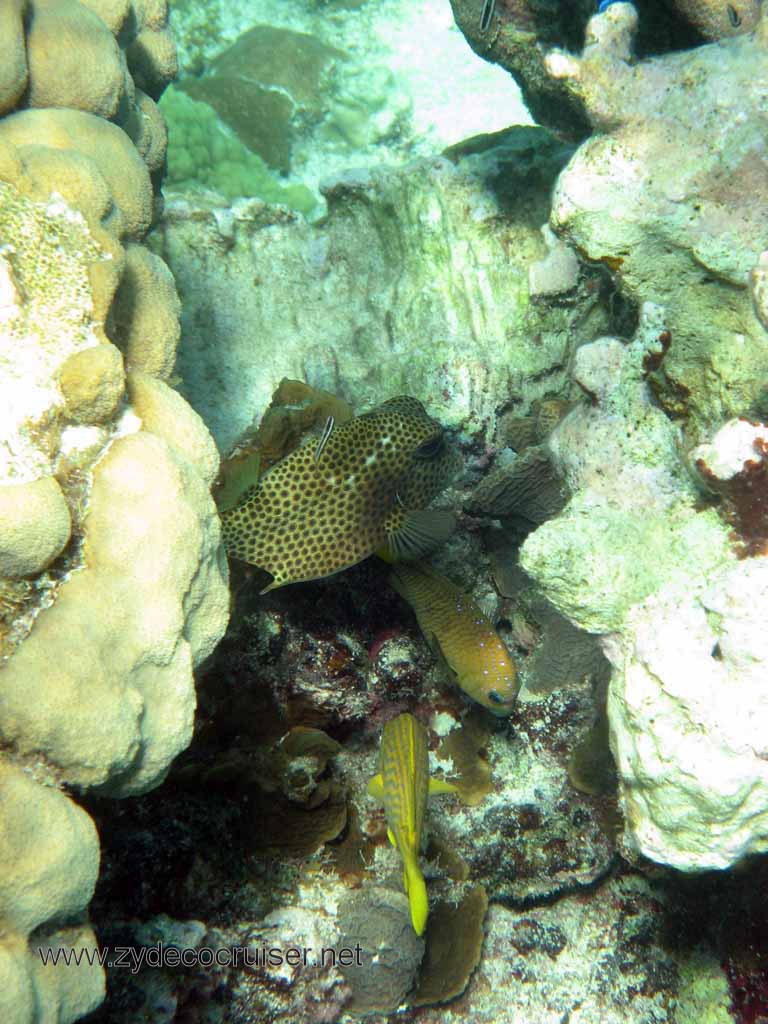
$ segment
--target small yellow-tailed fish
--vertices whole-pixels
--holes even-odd
[[[379,773],[370,780],[367,790],[371,796],[383,802],[388,829],[388,838],[401,854],[404,867],[403,882],[409,901],[412,925],[417,935],[423,934],[428,915],[428,903],[425,882],[419,866],[419,851],[427,796],[439,793],[457,792],[457,787],[445,781],[430,778],[426,730],[411,714],[403,713],[386,723],[382,733],[379,758]]]
[[[456,684],[469,696],[499,717],[508,716],[513,709],[520,686],[516,669],[507,649],[492,623],[470,596],[425,563],[419,562],[395,564],[390,577],[390,584],[413,608],[422,632],[438,658],[442,660]]]

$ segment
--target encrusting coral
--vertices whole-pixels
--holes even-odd
[[[750,272],[757,266],[768,228],[768,211],[760,198],[767,167],[764,149],[768,11],[753,31],[688,51],[637,61],[632,50],[638,27],[638,10],[630,3],[615,3],[590,20],[582,56],[555,50],[546,57],[546,70],[583,104],[596,133],[579,148],[559,179],[553,195],[551,222],[553,229],[590,259],[609,266],[622,293],[636,303],[649,300],[664,304],[672,344],[652,383],[662,405],[676,417],[686,417],[689,432],[698,440],[731,415],[759,414],[765,402],[763,379],[768,368],[768,335],[756,316],[748,286]]]
[[[686,871],[727,867],[765,848],[768,786],[763,737],[766,728],[761,685],[768,657],[761,621],[768,598],[768,561],[762,556],[740,558],[728,526],[738,528],[739,473],[762,472],[753,443],[765,428],[737,421],[692,454],[710,487],[722,490],[727,522],[703,496],[693,477],[680,432],[653,403],[647,379],[649,356],[664,354],[664,316],[659,309],[646,304],[635,339],[629,344],[607,337],[580,348],[572,372],[592,401],[570,413],[554,431],[549,446],[574,495],[563,513],[531,534],[522,547],[521,563],[557,608],[579,626],[605,635],[602,646],[613,668],[607,703],[611,746],[616,761],[625,820],[624,849]],[[731,486],[735,504],[728,505]]]

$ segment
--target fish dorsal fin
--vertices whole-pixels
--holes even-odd
[[[456,519],[452,512],[441,510],[410,510],[405,512],[398,527],[387,533],[388,553],[396,560],[415,560],[429,553],[442,544],[450,537],[456,526]]]
[[[383,780],[382,776],[379,772],[371,778],[367,786],[367,791],[370,796],[378,800],[383,800],[384,794]]]
[[[430,796],[448,793],[458,793],[459,789],[456,785],[445,780],[430,778],[428,791]]]
[[[223,464],[222,474],[224,479],[216,494],[216,501],[219,512],[223,513],[248,500],[256,491],[261,475],[260,471],[261,455],[259,451],[253,451],[243,459],[238,460],[232,459]]]

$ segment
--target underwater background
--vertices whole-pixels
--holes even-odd
[[[768,8],[759,0],[121,0],[0,0],[0,1012],[5,1024],[384,1024],[767,1024],[768,1012]]]

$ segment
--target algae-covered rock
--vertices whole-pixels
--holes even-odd
[[[407,898],[404,894],[380,887],[368,886],[364,891],[348,896],[339,907],[339,921],[342,947],[354,948],[358,944],[361,950],[358,962],[342,968],[345,979],[352,989],[351,1010],[357,1014],[390,1013],[396,1009],[412,986],[424,952],[424,940],[416,935],[411,924]]]
[[[748,275],[758,262],[768,227],[768,207],[763,199],[768,167],[764,152],[767,27],[689,51],[637,62],[632,51],[639,16],[631,3],[617,3],[591,20],[582,57],[556,51],[547,57],[548,72],[585,106],[596,134],[582,145],[559,179],[553,197],[551,222],[554,230],[590,258],[609,265],[623,294],[638,303],[649,300],[664,304],[671,343],[665,360],[653,378],[654,390],[662,405],[676,417],[687,417],[689,432],[697,438],[731,415],[760,414],[766,404],[765,378],[768,371],[768,335],[754,313]]]
[[[645,306],[636,338],[629,344],[606,338],[580,348],[573,367],[576,378],[592,397],[592,403],[570,413],[554,431],[549,445],[574,494],[564,513],[539,527],[522,545],[521,564],[557,608],[581,628],[610,635],[602,643],[613,670],[608,695],[610,743],[616,761],[625,820],[624,849],[686,871],[725,867],[765,848],[765,818],[768,813],[768,780],[760,737],[766,729],[760,685],[768,658],[760,621],[765,605],[768,564],[762,556],[740,560],[728,526],[716,508],[704,506],[676,427],[654,406],[646,380],[649,355],[660,347],[660,310]],[[727,487],[731,475],[724,468],[729,441],[738,455],[742,431],[724,431],[719,443],[699,448],[694,458],[713,465],[712,482]],[[760,511],[764,489],[749,495]],[[740,459],[747,466],[751,452],[748,444]],[[759,437],[760,429],[751,425],[747,437]]]
[[[565,368],[576,333],[574,323],[603,323],[603,313],[580,284],[566,303],[530,302],[527,266],[546,255],[538,215],[545,216],[549,189],[565,154],[543,132],[526,129],[520,156],[520,187],[537,166],[535,193],[513,198],[515,157],[505,150],[505,191],[499,196],[487,183],[499,170],[494,153],[470,157],[456,166],[444,159],[420,162],[407,171],[347,177],[328,188],[329,215],[323,223],[311,226],[255,203],[189,205],[189,200],[169,203],[167,220],[157,236],[157,246],[174,272],[184,300],[184,342],[177,357],[183,392],[213,431],[222,450],[227,450],[265,409],[278,382],[287,376],[340,395],[358,407],[374,405],[385,395],[408,393],[425,402],[431,415],[450,426],[491,420],[498,405],[556,394],[566,380]]]
[[[661,352],[664,321],[660,310],[647,306],[636,339],[629,345],[616,339],[602,339],[579,348],[574,361],[573,375],[593,401],[575,408],[555,429],[548,445],[574,496],[561,515],[543,524],[526,540],[521,553],[521,566],[537,581],[553,605],[583,629],[598,633],[619,629],[630,607],[673,578],[685,578],[694,563],[704,572],[714,569],[728,552],[727,537],[713,509],[694,514],[693,507],[698,494],[684,459],[680,431],[653,403],[644,368],[650,354]]]

